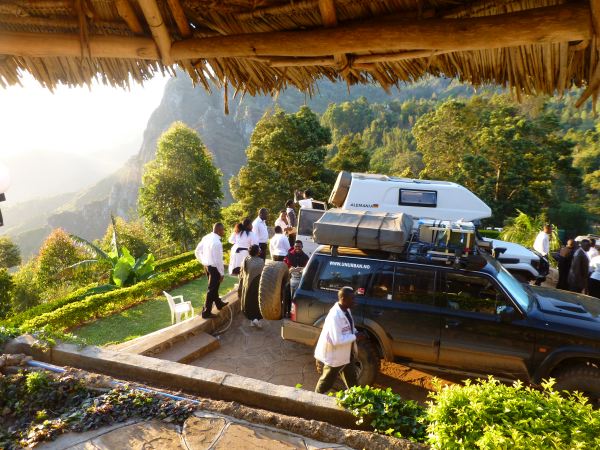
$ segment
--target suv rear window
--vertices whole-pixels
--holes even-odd
[[[351,286],[354,290],[356,295],[365,295],[365,291],[369,284],[370,278],[373,272],[373,264],[367,261],[351,259],[330,259],[323,264],[318,277],[318,288],[323,290],[332,291],[336,291],[345,286]]]

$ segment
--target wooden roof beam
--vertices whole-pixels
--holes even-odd
[[[27,57],[81,57],[81,43],[79,34],[41,33],[0,32],[0,54]],[[90,58],[120,58],[127,59],[160,60],[160,55],[155,43],[151,38],[140,37],[102,36],[90,35],[89,40]]]
[[[179,31],[182,37],[187,38],[192,37],[192,32],[189,23],[182,6],[179,0],[167,0],[170,9]]]
[[[409,50],[464,51],[519,46],[540,43],[576,41],[590,39],[592,34],[591,16],[589,4],[581,2],[534,9],[501,15],[459,19],[389,20],[374,20],[332,28],[303,31],[283,31],[190,39],[173,43],[171,54],[174,60],[182,60],[200,58],[270,56],[299,57],[327,56],[344,53],[367,52],[387,53],[403,49]]]
[[[119,15],[126,23],[132,32],[136,34],[143,34],[144,32],[142,25],[128,0],[116,0],[115,3],[116,8]]]
[[[173,61],[171,55],[171,38],[160,11],[156,2],[156,0],[138,0],[138,1],[155,42],[159,50],[163,64],[168,65],[172,64]]]

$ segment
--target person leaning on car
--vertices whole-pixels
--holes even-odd
[[[343,287],[338,292],[338,301],[330,310],[325,320],[314,354],[315,358],[324,364],[322,375],[316,384],[315,393],[326,393],[333,385],[339,374],[347,388],[357,385],[357,379],[352,355],[357,353],[356,341],[361,338],[354,326],[354,322],[350,310],[354,303],[354,290],[350,287]]]

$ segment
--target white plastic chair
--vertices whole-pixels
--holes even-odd
[[[182,295],[175,296],[171,296],[168,292],[163,291],[163,292],[167,299],[170,308],[171,314],[171,319],[172,323],[178,323],[182,320],[182,316],[189,318],[193,317],[194,311],[192,305],[190,301],[184,301]],[[176,303],[176,300],[179,300],[179,303]]]

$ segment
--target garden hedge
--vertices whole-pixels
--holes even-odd
[[[204,273],[204,268],[195,259],[165,273],[161,273],[153,278],[130,287],[89,296],[80,300],[66,304],[54,310],[26,320],[19,327],[24,331],[38,330],[46,327],[58,331],[64,331],[90,321],[109,316],[145,301],[151,296],[160,294],[164,290],[168,290],[177,284],[197,278]]]
[[[500,231],[492,229],[490,230],[478,230],[480,235],[483,237],[493,239],[499,239],[500,233]]]
[[[164,272],[174,267],[195,259],[194,251],[190,251],[172,257],[166,258],[156,261],[155,266],[155,271],[160,272]]]

